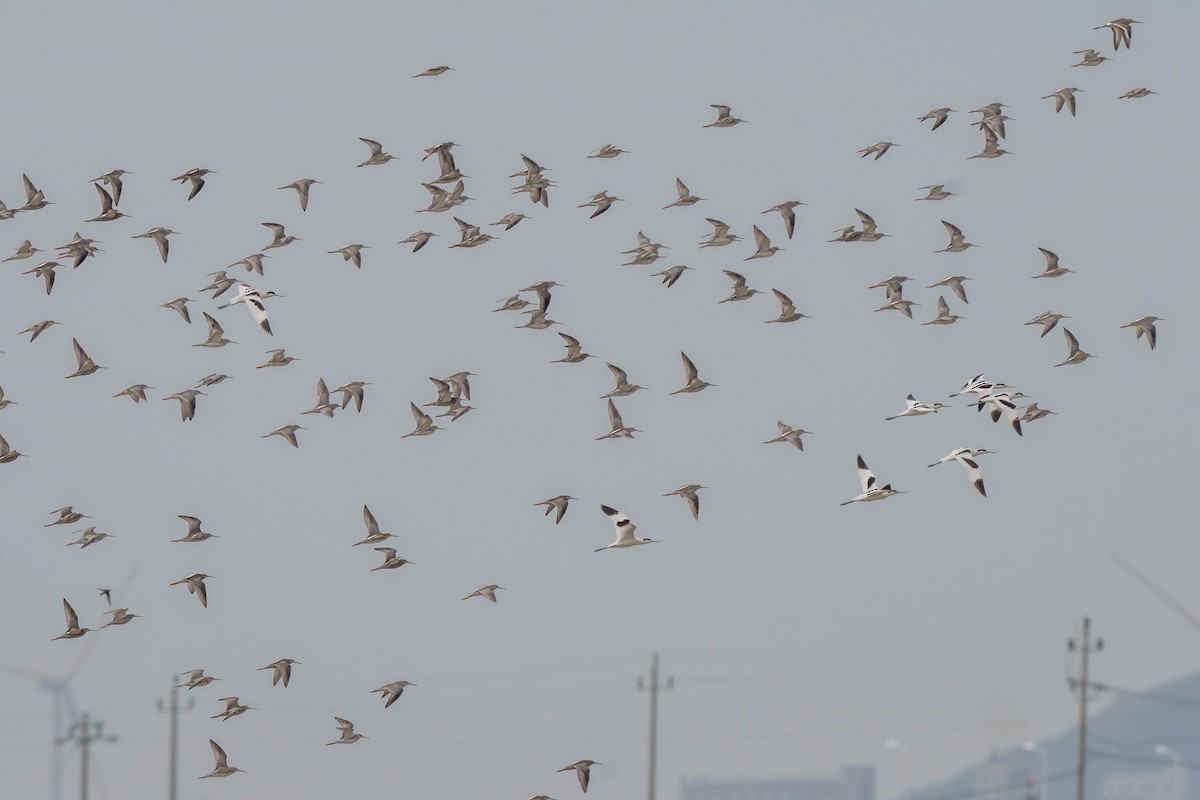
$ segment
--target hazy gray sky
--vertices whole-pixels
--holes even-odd
[[[576,797],[574,777],[553,771],[582,757],[597,760],[589,797],[637,797],[645,782],[646,696],[634,686],[656,650],[676,687],[661,699],[660,793],[672,797],[682,776],[745,777],[830,772],[843,762],[878,762],[884,796],[946,775],[990,751],[1072,725],[1075,703],[1064,687],[1064,643],[1086,611],[1109,644],[1094,671],[1116,685],[1143,686],[1195,669],[1200,642],[1107,557],[1115,549],[1198,609],[1190,518],[1197,376],[1186,348],[1200,340],[1188,303],[1198,294],[1189,234],[1198,174],[1190,50],[1198,16],[1192,4],[903,3],[457,4],[211,3],[164,12],[160,4],[10,7],[0,200],[18,207],[25,171],[56,205],[0,223],[3,256],[27,238],[46,251],[81,231],[105,250],[45,293],[27,260],[2,265],[0,384],[17,404],[0,412],[0,433],[30,458],[0,467],[0,603],[7,611],[0,662],[60,676],[92,645],[71,692],[121,740],[96,749],[97,797],[150,796],[165,784],[167,718],[154,709],[176,672],[201,666],[225,682],[189,693],[197,708],[180,721],[181,798],[311,796],[341,793]],[[52,723],[49,693],[4,674],[0,759],[6,795],[46,796]],[[263,221],[282,222],[303,241],[273,253],[255,287],[277,291],[269,338],[237,307],[219,313],[233,346],[202,350],[206,276],[267,244]],[[458,215],[481,226],[515,210],[533,217],[476,250],[447,249],[457,232],[450,215],[419,214],[438,168],[421,150],[452,138],[471,198]],[[979,371],[1016,387],[1059,415],[1028,425],[1023,438],[946,396]],[[409,403],[433,400],[429,377],[471,370],[475,411],[430,437],[409,439]],[[93,628],[106,610],[94,587],[119,587],[136,566],[124,603],[144,620],[61,642],[63,596]],[[552,331],[513,330],[524,317],[490,313],[498,298],[555,279]],[[363,413],[301,417],[320,378],[371,381]],[[966,161],[984,145],[965,111],[994,100],[1011,105],[1006,158]],[[651,390],[617,402],[637,439],[604,442],[608,359]],[[748,239],[758,223],[785,252],[747,265],[752,244],[698,250],[711,215]],[[974,277],[959,325],[927,328],[939,292],[922,287],[953,273]],[[1021,324],[1045,309],[1061,312],[1094,361],[1056,370],[1066,345]],[[377,554],[358,547],[366,502],[412,566],[371,574]],[[118,167],[130,170],[117,223],[84,224],[99,208],[88,179]],[[70,503],[116,538],[79,552],[46,512]],[[523,152],[553,170],[550,209],[509,194]],[[617,506],[661,545],[594,554],[613,533],[598,504]],[[874,312],[883,294],[866,286],[894,274],[910,275],[916,321]],[[985,447],[986,500],[972,492],[958,466],[924,467],[957,446]],[[906,494],[883,503],[837,507],[858,493],[855,454]],[[215,371],[235,376],[201,398],[194,422],[160,399]],[[855,222],[861,207],[892,237],[875,244],[826,244],[833,230]],[[652,268],[619,266],[639,230],[672,248]],[[935,416],[886,422],[909,395],[956,404]],[[1156,352],[1117,326],[1149,313],[1164,318]],[[211,784],[210,736],[249,774]],[[1113,53],[1104,21],[1138,16],[1132,50]],[[198,165],[217,171],[195,201],[168,179]],[[254,669],[287,655],[302,662],[286,691]],[[178,230],[167,266],[138,234],[157,224]],[[668,491],[691,481],[707,486],[698,524]],[[766,295],[727,305],[725,269],[736,269]],[[716,388],[680,397],[682,349]],[[776,419],[814,431],[803,452],[773,444]],[[579,497],[557,528],[532,504],[562,492]],[[766,208],[786,199],[804,200],[793,241]],[[197,515],[220,540],[182,546],[180,514]],[[106,370],[71,382],[73,335]],[[594,221],[575,206],[603,188],[625,200]],[[400,678],[419,683],[387,711],[368,690]],[[776,327],[772,286],[814,319]],[[352,719],[368,741],[331,749],[334,714]],[[1083,89],[1075,119],[1038,97],[1070,85]],[[564,366],[558,330],[577,336],[596,359]],[[979,248],[947,255],[941,218],[956,223]],[[209,718],[229,693],[260,709],[224,723]],[[359,136],[378,139],[399,161],[367,169]],[[210,572],[208,609],[170,581]],[[355,241],[369,244],[361,272],[325,252]],[[1039,282],[1044,246],[1079,274]],[[299,449],[258,437],[287,422],[303,423]],[[317,177],[307,214],[278,185]],[[183,294],[196,299],[191,327],[157,305]],[[728,103],[747,124],[713,131],[711,103]],[[670,291],[647,274],[681,262],[694,268]],[[706,201],[667,211],[677,176]],[[273,346],[303,359],[281,370],[254,370]],[[960,110],[936,133],[914,119],[939,105]],[[486,582],[506,586],[497,605],[458,599]],[[140,406],[109,396],[138,381],[157,387]],[[419,254],[394,244],[422,227],[440,234]],[[1085,47],[1115,58],[1095,69],[1069,67]],[[15,332],[47,317],[61,322],[32,344]],[[900,144],[877,163],[854,152],[883,139]],[[913,203],[932,182],[958,194],[942,203]],[[609,162],[584,157],[609,141],[630,152]],[[435,80],[408,77],[438,63],[458,69]],[[1140,101],[1116,98],[1142,85],[1160,93]]]

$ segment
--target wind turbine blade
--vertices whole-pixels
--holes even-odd
[[[4,664],[0,664],[0,673],[5,673],[22,677],[40,682],[52,681],[54,677],[47,673],[11,665]]]
[[[1182,605],[1168,592],[1138,570],[1134,566],[1114,552],[1110,551],[1109,555],[1114,561],[1187,622],[1195,631],[1200,632],[1200,617]]]

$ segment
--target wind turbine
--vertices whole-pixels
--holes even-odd
[[[79,721],[80,717],[70,687],[71,682],[81,669],[102,635],[96,632],[85,643],[68,669],[60,675],[54,675],[44,671],[0,663],[0,672],[35,681],[39,687],[52,693],[54,729],[52,742],[52,768],[51,783],[53,800],[62,800],[63,766],[62,750],[58,741],[65,736],[68,728]],[[118,606],[131,584],[140,565],[136,563],[127,575],[118,591],[114,593]]]

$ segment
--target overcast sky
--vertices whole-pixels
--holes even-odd
[[[1085,612],[1108,642],[1093,674],[1116,685],[1144,686],[1194,670],[1200,641],[1108,557],[1115,550],[1197,609],[1193,510],[1197,324],[1192,222],[1196,181],[1192,4],[894,3],[627,3],[208,3],[164,11],[158,3],[8,8],[0,199],[21,206],[24,171],[55,205],[0,222],[0,254],[28,239],[47,252],[79,231],[104,249],[45,293],[32,259],[2,265],[0,385],[15,404],[0,412],[0,434],[28,457],[0,467],[0,604],[6,609],[0,663],[59,677],[87,652],[70,691],[120,742],[96,746],[94,797],[151,796],[165,786],[167,718],[154,708],[178,671],[202,667],[224,682],[192,691],[180,729],[181,798],[402,793],[407,796],[577,797],[575,778],[553,771],[580,758],[597,760],[589,796],[604,800],[644,792],[647,697],[635,686],[656,650],[675,688],[661,697],[660,796],[673,798],[683,777],[772,777],[831,772],[844,762],[877,762],[884,797],[950,774],[992,750],[1058,732],[1074,722],[1063,648]],[[50,694],[28,679],[1,674],[0,771],[12,796],[47,796],[53,723]],[[273,251],[254,287],[286,296],[269,302],[274,337],[196,289],[271,239],[263,221],[282,223],[302,241]],[[450,214],[419,214],[438,168],[422,149],[451,139],[472,200],[455,213],[483,227],[516,210],[532,217],[479,249],[448,249],[458,233]],[[1058,413],[1026,426],[1024,438],[947,395],[981,371]],[[429,437],[411,438],[409,403],[434,400],[429,376],[473,371],[471,413]],[[64,596],[93,629],[106,619],[95,587],[127,587],[120,604],[144,618],[73,641],[59,641]],[[549,331],[515,330],[525,319],[493,302],[539,280],[556,280]],[[370,381],[362,414],[307,415],[318,379]],[[984,146],[966,111],[996,100],[1010,105],[1005,158],[966,160]],[[608,360],[650,389],[617,402],[636,439],[592,441],[607,431]],[[364,502],[411,566],[371,574],[380,554],[360,546]],[[620,508],[658,545],[593,554],[613,537],[600,503]],[[551,170],[550,208],[511,193],[522,152]],[[121,220],[101,225],[90,177],[126,168]],[[879,503],[837,506],[859,492],[854,456],[861,453],[882,481],[910,493]],[[989,497],[978,497],[957,465],[924,467],[960,445],[998,451],[980,459]],[[82,551],[64,546],[83,525],[42,528],[68,503],[115,537]],[[1066,368],[1063,334],[1021,325],[1045,310],[1059,311],[1093,360]],[[928,326],[940,290],[923,287],[953,274],[969,275],[967,306],[946,292],[957,326]],[[218,371],[234,377],[201,396],[193,422],[162,398]],[[907,274],[915,321],[887,311],[872,282]],[[856,223],[861,208],[890,236],[879,243],[827,244],[834,230]],[[640,231],[670,247],[652,268],[620,266]],[[1162,317],[1157,351],[1117,327],[1147,314]],[[935,416],[888,421],[909,395],[952,405]],[[1095,26],[1130,14],[1141,19],[1128,52]],[[211,736],[246,773],[212,785]],[[777,419],[813,431],[802,451],[771,444]],[[217,313],[234,345],[206,350],[200,310]],[[216,171],[194,201],[170,178],[196,166]],[[751,242],[699,250],[716,217]],[[603,188],[624,200],[595,221],[575,206]],[[811,319],[780,326],[771,287],[786,292]],[[804,201],[792,241],[768,207],[786,199]],[[286,690],[255,669],[284,656],[300,661]],[[155,225],[176,229],[168,265],[139,234]],[[418,683],[387,711],[369,690],[399,678]],[[72,336],[106,369],[72,381]],[[558,527],[533,504],[561,493],[578,497]],[[682,350],[715,387],[683,396]],[[219,539],[183,545],[181,514],[198,516]],[[351,719],[368,740],[332,749],[335,715]],[[942,219],[956,223],[978,248],[947,255]],[[357,137],[377,138],[398,161],[356,170],[369,153]],[[170,581],[209,572],[209,608]],[[594,359],[565,365],[559,330],[578,337]],[[756,223],[785,251],[749,263]],[[231,693],[257,709],[227,722],[209,719]],[[699,523],[669,490],[703,483]],[[765,294],[729,304],[728,268]],[[1077,274],[1041,282],[1044,246]],[[326,252],[353,242],[367,243],[361,271]],[[279,185],[316,177],[307,213]],[[1039,97],[1079,86],[1077,118]],[[727,103],[746,124],[710,130],[713,103]],[[262,435],[287,423],[304,424],[298,449]],[[670,290],[648,274],[677,263],[694,267]],[[915,118],[941,105],[959,110],[936,133]],[[704,202],[666,210],[679,176]],[[301,359],[283,369],[255,370],[275,346]],[[489,582],[506,587],[496,604],[458,599]],[[139,381],[155,387],[142,405],[110,396]],[[395,243],[424,228],[439,235],[417,254]],[[15,332],[45,318],[60,322],[31,344]],[[1070,68],[1085,47],[1115,59],[1094,68]],[[158,304],[193,297],[192,326]],[[877,162],[854,153],[882,139],[899,144]],[[944,202],[913,202],[933,182],[956,193]],[[606,142],[630,151],[613,161],[585,158]],[[440,78],[408,77],[439,63],[457,68]],[[1117,98],[1138,86],[1160,93],[1137,101]]]

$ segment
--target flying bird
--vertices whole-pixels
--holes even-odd
[[[358,167],[382,165],[387,163],[395,157],[384,152],[383,147],[379,142],[367,138],[359,137],[360,141],[367,145],[370,151],[370,155],[368,159],[357,165]]]
[[[862,494],[839,504],[843,506],[858,502],[869,502],[886,499],[903,492],[893,489],[890,484],[879,486],[875,476],[867,466],[860,454],[857,458],[857,467],[862,488]]]
[[[93,629],[81,627],[80,628],[77,613],[65,598],[62,601],[67,630],[59,636],[55,637],[51,640],[72,639],[81,637]]]
[[[309,199],[310,190],[313,185],[321,184],[321,181],[309,178],[304,178],[277,188],[281,190],[293,189],[297,192],[302,212],[306,212]]]
[[[764,444],[779,443],[785,442],[791,444],[797,449],[803,451],[803,443],[801,439],[801,435],[812,433],[799,428],[794,428],[781,421],[777,421],[777,426],[780,432],[780,435],[770,440],[763,441]]]
[[[494,584],[490,584],[481,587],[465,597],[461,600],[466,600],[475,597],[482,597],[493,603],[497,602],[495,594],[496,590],[502,590],[505,588]]]
[[[1130,323],[1118,327],[1121,328],[1134,328],[1136,333],[1136,338],[1141,339],[1144,333],[1151,350],[1155,349],[1157,334],[1155,323],[1163,319],[1155,316],[1144,316]]]
[[[85,376],[93,374],[104,367],[97,365],[79,344],[77,340],[73,338],[72,341],[74,351],[77,362],[77,370],[73,373],[64,377],[68,379],[76,377]]]
[[[671,492],[664,494],[663,497],[674,496],[678,496],[682,498],[686,501],[694,519],[698,520],[699,516],[700,504],[698,494],[699,490],[707,488],[701,485],[695,484],[687,484]]]
[[[689,357],[685,353],[681,352],[681,358],[683,363],[685,375],[685,385],[680,389],[670,393],[673,395],[681,393],[692,393],[701,391],[710,386],[716,386],[700,379],[695,365]]]
[[[412,686],[416,686],[416,684],[402,680],[392,682],[385,685],[370,692],[371,693],[381,693],[381,699],[385,699],[385,709],[390,707],[402,694],[407,687]]]
[[[623,513],[606,505],[601,505],[601,511],[612,520],[617,539],[611,544],[597,549],[594,552],[617,548],[626,548],[658,541],[646,538],[638,538],[634,536],[637,526]],[[586,782],[581,777],[581,782]]]
[[[642,432],[637,429],[624,425],[620,414],[610,396],[608,402],[608,414],[611,428],[610,432],[594,439],[597,441],[604,439],[615,438],[634,438],[632,434],[635,432]]]
[[[172,235],[178,235],[178,233],[168,228],[158,227],[154,227],[142,234],[135,235],[131,237],[135,239],[140,238],[145,238],[152,239],[156,243],[162,262],[167,264],[169,253],[169,241],[168,237]]]
[[[353,723],[348,720],[338,717],[334,717],[340,733],[340,738],[332,742],[326,743],[326,745],[345,744],[352,744],[358,741],[369,737],[355,732]]]
[[[1069,330],[1064,327],[1063,330],[1069,352],[1067,359],[1054,366],[1072,365],[1079,364],[1093,356],[1081,350],[1077,339]]]
[[[208,324],[208,334],[207,339],[203,342],[191,346],[216,348],[232,343],[237,343],[224,337],[224,330],[214,317],[207,312],[201,312]]]
[[[565,772],[570,770],[574,770],[578,778],[582,791],[586,794],[590,778],[590,768],[595,765],[600,765],[600,763],[590,760],[584,759],[555,771],[557,772]]]
[[[204,188],[205,184],[204,176],[211,174],[216,174],[215,171],[202,168],[194,168],[178,176],[172,178],[171,181],[177,181],[181,183],[188,182],[192,185],[187,200],[190,201]]]
[[[227,777],[237,772],[245,772],[237,767],[232,767],[228,766],[227,757],[226,753],[220,745],[210,738],[209,743],[213,754],[215,765],[213,771],[207,775],[199,776],[200,778]]]
[[[568,495],[559,495],[542,502],[533,504],[536,506],[546,506],[544,516],[548,516],[552,512],[556,512],[555,525],[559,524],[566,512],[570,501],[579,499]]]
[[[725,127],[731,127],[740,123],[745,122],[745,120],[731,116],[731,107],[725,105],[715,104],[709,105],[717,111],[717,119],[713,122],[705,125],[702,127],[716,127],[720,128]]]
[[[272,686],[277,685],[281,680],[285,689],[288,686],[292,671],[292,666],[302,663],[289,658],[283,658],[257,669],[256,671],[272,670]]]
[[[183,579],[170,583],[171,586],[178,585],[186,585],[189,593],[196,594],[203,607],[207,608],[207,593],[204,581],[214,576],[212,576],[201,573],[197,573]]]

